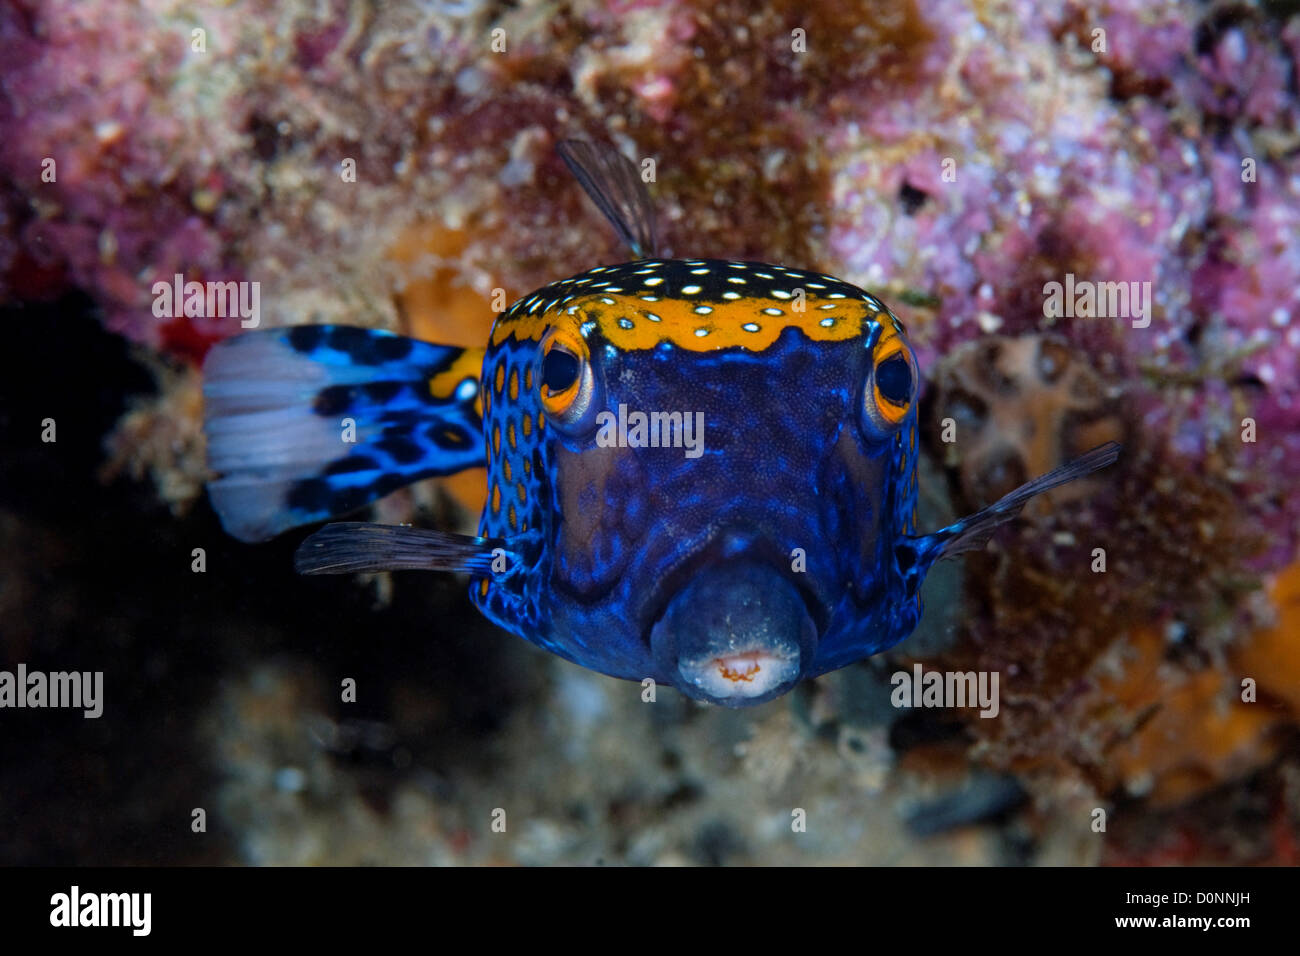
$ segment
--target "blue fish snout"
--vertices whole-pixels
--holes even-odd
[[[800,589],[788,577],[767,564],[744,560],[709,566],[696,574],[673,596],[651,633],[652,651],[660,670],[673,675],[675,686],[691,697],[729,706],[744,706],[760,703],[783,694],[795,684],[816,653],[817,630]]]

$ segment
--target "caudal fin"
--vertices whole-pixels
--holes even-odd
[[[292,527],[346,513],[413,481],[483,465],[485,456],[478,396],[483,350],[437,346],[385,332],[345,326],[314,325],[250,332],[214,346],[204,365],[205,424],[210,468],[220,476],[208,484],[210,497],[226,531],[243,541],[261,541]]]

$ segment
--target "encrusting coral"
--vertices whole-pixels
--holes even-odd
[[[74,287],[92,296],[106,326],[169,363],[157,398],[137,404],[111,439],[111,471],[153,476],[161,497],[182,513],[201,492],[195,366],[212,343],[241,330],[238,317],[155,315],[155,282],[238,280],[260,283],[260,325],[339,321],[465,345],[482,343],[500,302],[620,254],[553,149],[566,136],[609,138],[650,169],[667,245],[675,254],[755,258],[829,272],[876,292],[902,316],[930,378],[926,443],[949,471],[950,491],[976,505],[1092,443],[1121,435],[1127,448],[1120,469],[1060,495],[966,564],[963,616],[940,660],[1007,675],[1001,719],[970,722],[973,760],[1028,776],[1073,775],[1101,793],[1137,794],[1169,807],[1264,766],[1296,714],[1293,589],[1300,525],[1300,263],[1300,17],[1281,4],[1186,4],[1166,0],[790,3],[577,0],[542,4],[317,2],[21,1],[0,7],[0,51],[7,65],[0,102],[0,298],[42,300]],[[1047,306],[1051,283],[1125,283],[1124,315],[1075,314]],[[482,498],[481,472],[445,488],[471,514]],[[1240,677],[1254,675],[1270,705],[1240,703]],[[416,494],[385,503],[389,520],[408,518]],[[958,424],[954,443],[936,434],[947,417]]]

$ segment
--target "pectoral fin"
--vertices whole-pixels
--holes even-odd
[[[996,529],[1015,518],[1030,499],[1076,479],[1082,478],[1114,463],[1120,454],[1121,446],[1115,442],[1108,442],[1017,488],[991,505],[932,534],[904,539],[895,550],[900,572],[917,588],[925,574],[936,561],[984,547]]]

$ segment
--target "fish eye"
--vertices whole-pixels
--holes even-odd
[[[574,433],[584,431],[595,408],[596,379],[586,342],[571,330],[557,327],[546,332],[540,350],[539,398],[547,417],[563,431]]]
[[[863,424],[868,433],[876,437],[884,437],[899,427],[913,406],[919,381],[914,357],[906,342],[897,331],[887,328],[872,351],[870,370],[863,388],[862,409]]]
[[[906,407],[911,400],[912,382],[911,366],[901,353],[895,353],[876,365],[875,373],[876,389],[885,401],[897,407]]]
[[[579,359],[561,347],[556,347],[546,354],[543,360],[542,383],[549,393],[563,393],[574,385],[579,377],[580,365]]]

